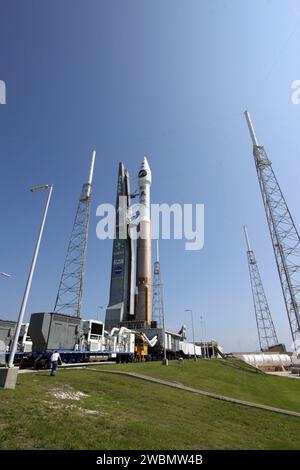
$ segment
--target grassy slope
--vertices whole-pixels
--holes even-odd
[[[196,363],[192,360],[186,360],[182,365],[175,361],[170,361],[168,367],[162,366],[160,362],[134,364],[113,366],[118,369],[138,372],[142,374],[166,379],[186,385],[221,394],[236,398],[242,399],[281,408],[300,412],[300,379],[293,379],[263,374],[252,367],[240,361],[234,359],[230,360],[215,360],[201,360]]]
[[[83,370],[60,370],[56,378],[50,378],[46,372],[19,375],[17,388],[13,391],[0,389],[1,410],[0,421],[0,449],[188,449],[297,449],[300,445],[300,420],[296,418],[250,409],[141,381],[130,378]],[[54,388],[80,391],[90,395],[79,401],[57,399],[48,394]],[[98,414],[85,414],[83,409],[96,410]],[[159,364],[148,364],[155,369]],[[133,365],[137,369],[145,366]]]

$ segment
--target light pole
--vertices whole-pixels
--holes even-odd
[[[200,319],[201,333],[201,339],[203,347],[202,345],[201,350],[201,352],[203,357],[206,357],[205,343],[204,336],[204,324],[203,317],[204,316],[200,315]],[[202,351],[202,346],[203,348],[203,354]]]
[[[163,356],[163,365],[168,366],[168,362],[166,350],[166,346],[165,329],[165,324],[164,309],[162,309],[162,317],[163,335],[163,351],[164,349]]]
[[[192,328],[193,337],[194,351],[194,361],[197,361],[196,350],[195,343],[194,330],[193,313],[191,309],[187,309],[184,311],[192,313],[191,314]]]
[[[203,350],[204,354],[202,355],[206,358],[209,358],[209,353],[208,344],[206,340],[206,333],[205,320],[203,315],[200,316],[201,322],[201,332],[202,336]]]
[[[103,310],[103,306],[98,306],[98,309]],[[98,314],[99,313],[97,309],[97,320],[99,320],[98,315]]]
[[[42,190],[49,190],[49,192],[40,228],[34,252],[30,269],[24,293],[22,301],[15,333],[9,361],[8,366],[9,368],[13,368],[14,359],[17,348],[18,340],[19,336],[24,315],[26,308],[30,290],[36,263],[41,241],[45,223],[53,188],[53,185],[44,185],[42,186],[31,188],[31,192],[36,192]]]
[[[204,329],[205,342],[206,350],[206,354],[208,359],[210,358],[209,351],[209,343],[207,339],[206,325],[205,318],[206,317],[203,317]]]
[[[0,275],[6,277],[11,277],[11,274],[6,273],[4,272],[0,272]]]

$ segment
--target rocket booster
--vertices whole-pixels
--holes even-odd
[[[151,230],[150,207],[150,190],[152,179],[151,171],[146,157],[144,157],[138,176],[139,198],[139,223],[138,228],[139,236],[137,240],[136,274],[136,282],[137,292],[135,314],[135,320],[150,323],[152,319],[152,268],[151,245]]]

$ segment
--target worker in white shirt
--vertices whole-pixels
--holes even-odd
[[[60,355],[57,351],[54,351],[51,356],[50,360],[51,364],[51,369],[50,376],[52,376],[56,375],[56,374],[58,367],[59,364],[62,364],[62,361]]]

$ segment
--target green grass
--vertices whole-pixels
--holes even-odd
[[[0,390],[1,409],[0,424],[0,449],[207,449],[300,449],[300,419],[244,407],[212,399],[127,377],[85,370],[59,370],[57,377],[49,377],[47,372],[19,374],[16,390]],[[232,379],[240,376],[241,390],[239,398],[250,398],[246,394],[256,389],[256,396],[262,398],[263,390],[278,389],[275,401],[269,404],[277,405],[280,400],[283,408],[296,409],[300,399],[288,397],[288,390],[293,395],[300,385],[300,381],[259,375],[214,361],[203,361],[196,363],[186,361],[183,365],[172,362],[168,368],[163,368],[159,363],[137,364],[111,367],[138,371],[182,382],[209,387],[228,395],[239,391],[238,380]],[[80,391],[88,395],[79,401],[59,399],[50,394],[54,389],[70,391]],[[224,370],[224,378],[220,379],[219,370]],[[252,390],[247,392],[246,381]],[[213,375],[211,380],[203,375]],[[277,396],[284,392],[285,398]],[[231,380],[226,376],[227,369]],[[258,383],[262,386],[260,393]]]
[[[169,380],[175,382],[207,391],[217,393],[231,397],[255,402],[284,409],[300,412],[300,379],[295,379],[265,374],[241,361],[234,359],[221,360],[219,359],[212,359],[208,360],[200,360],[196,363],[192,360],[187,360],[180,364],[176,361],[170,361],[168,367],[162,366],[160,362],[147,363],[143,363],[113,366],[115,369],[138,372],[142,374]]]

